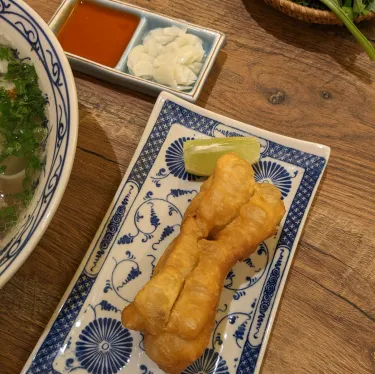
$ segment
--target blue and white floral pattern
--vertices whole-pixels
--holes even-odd
[[[89,373],[96,374],[115,374],[128,363],[132,350],[132,338],[128,330],[122,327],[121,321],[110,318],[100,318],[89,323],[83,330],[76,345],[76,355],[80,363]]]
[[[226,279],[224,283],[224,287],[231,290],[236,291],[242,291],[253,286],[262,279],[268,264],[269,256],[267,245],[265,243],[261,243],[255,252],[248,258],[241,262],[237,263],[233,269],[228,273]],[[242,294],[240,292],[236,292],[233,296],[235,299],[241,297]]]
[[[65,366],[72,370],[82,365],[75,348],[85,330],[95,319],[102,318],[89,316],[90,305],[105,298],[115,309],[108,318],[120,321],[121,311],[135,296],[152,274],[155,265],[166,248],[178,234],[183,213],[199,189],[200,181],[193,181],[183,177],[182,169],[177,167],[176,148],[180,148],[180,164],[183,139],[215,135],[220,128],[221,135],[239,131],[245,135],[253,135],[246,126],[233,127],[197,113],[180,102],[169,99],[159,105],[159,114],[155,123],[146,129],[147,137],[142,148],[136,155],[95,240],[89,250],[89,256],[71,291],[46,336],[34,352],[32,363],[26,369],[26,374],[37,374],[46,367],[48,371],[63,373]],[[255,171],[259,180],[277,184],[283,188],[287,214],[276,236],[265,241],[251,257],[232,269],[227,278],[217,310],[212,338],[203,356],[186,368],[183,374],[230,374],[254,374],[267,344],[266,334],[276,310],[277,297],[282,290],[282,284],[295,249],[308,206],[328,158],[327,150],[316,146],[315,154],[297,150],[293,142],[290,147],[273,142],[279,138],[257,130],[257,135],[268,137],[263,142],[262,158]],[[143,352],[142,335],[129,330],[133,340],[131,357],[121,373],[160,373],[160,369]],[[119,216],[118,211],[127,195],[126,206]],[[108,310],[110,304],[101,302],[102,307]],[[175,162],[166,166],[166,160],[171,161],[171,154]],[[105,246],[101,245],[105,235],[108,239]],[[91,272],[93,262],[97,264],[95,272]],[[116,225],[110,224],[116,216]]]
[[[174,176],[184,180],[194,181],[198,178],[194,175],[187,173],[185,169],[184,160],[183,145],[185,141],[193,139],[188,137],[183,137],[174,141],[167,149],[165,157],[165,161],[170,171]]]
[[[221,357],[215,350],[207,348],[202,356],[192,364],[184,370],[182,374],[229,374],[228,368],[225,361]]]
[[[282,166],[278,163],[273,161],[264,161],[260,160],[257,164],[253,165],[255,180],[260,183],[271,183],[278,187],[282,193],[283,199],[287,196],[292,186],[292,178],[288,171]]]

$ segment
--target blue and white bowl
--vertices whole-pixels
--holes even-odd
[[[18,51],[20,58],[29,58],[38,73],[40,86],[47,100],[48,137],[46,143],[46,164],[40,176],[38,185],[32,202],[22,214],[19,221],[0,242],[0,288],[5,284],[31,253],[46,229],[54,214],[59,204],[69,179],[75,154],[78,131],[78,103],[75,85],[71,69],[63,51],[56,38],[47,25],[27,4],[20,0],[0,0],[0,33],[6,36],[13,44]]]

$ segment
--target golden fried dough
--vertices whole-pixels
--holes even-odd
[[[240,215],[224,229],[215,236],[215,239],[221,243],[221,245],[234,253],[238,261],[243,260],[249,256],[258,246],[262,241],[277,233],[277,227],[285,213],[285,207],[281,197],[281,193],[278,188],[271,184],[265,183],[255,185],[255,193],[248,203],[243,206],[240,211]]]
[[[222,289],[225,278],[235,261],[233,256],[229,264],[227,257],[222,254],[216,242],[202,240],[199,245],[202,249],[201,255],[197,266],[187,278],[184,287],[179,296],[171,313],[169,321],[165,329],[165,331],[175,334],[184,339],[196,339],[210,320],[212,321],[216,313],[217,305]]]
[[[214,324],[216,312],[226,275],[236,262],[244,259],[253,253],[262,241],[275,234],[285,211],[280,192],[275,186],[268,184],[255,184],[252,166],[234,154],[227,154],[219,159],[213,174],[203,185],[185,213],[179,236],[170,244],[156,266],[153,277],[138,294],[133,302],[124,309],[122,316],[123,326],[146,333],[144,343],[147,355],[165,371],[172,374],[178,374],[193,361],[201,356],[209,341]]]
[[[215,315],[218,302],[226,275],[237,261],[245,259],[253,253],[261,242],[276,233],[276,228],[283,216],[285,211],[280,192],[277,188],[269,184],[261,184],[256,186],[255,193],[248,203],[241,208],[240,214],[235,220],[219,233],[214,241],[200,241],[199,245],[202,249],[197,266],[186,279],[185,284],[177,301],[174,306],[165,330],[176,334],[185,339],[195,339],[201,332],[206,324],[211,322]]]
[[[185,214],[180,234],[169,246],[157,264],[152,278],[137,295],[133,303],[123,310],[122,320],[125,327],[153,334],[159,333],[166,325],[169,319],[170,312],[180,292],[186,277],[197,265],[200,248],[198,244],[198,240],[226,225],[237,215],[244,202],[248,201],[253,194],[255,185],[252,167],[244,160],[234,154],[226,154],[219,159],[213,176],[202,184],[200,191],[194,199]]]
[[[138,294],[133,302],[125,308],[122,314],[122,319],[124,326],[133,329],[147,332],[151,334],[156,334],[163,329],[168,321],[171,310],[180,292],[186,277],[197,264],[199,252],[198,241],[202,236],[194,219],[190,216],[185,222],[178,237],[171,243],[166,257],[163,261],[163,266],[158,268],[156,273]],[[133,316],[136,312],[137,316]]]
[[[191,340],[184,340],[177,335],[166,332],[156,335],[146,335],[144,341],[144,347],[147,354],[152,360],[156,362],[161,369],[167,373],[172,374],[179,374],[187,367],[189,363],[193,362],[196,358],[201,356],[208,344],[214,324],[214,322],[211,324],[206,326],[203,332],[199,335],[197,339]]]
[[[224,227],[237,215],[241,206],[247,202],[253,194],[255,182],[253,169],[249,163],[233,153],[228,153],[218,160],[212,176],[203,184],[200,192],[193,200],[185,213],[185,217],[194,216],[202,233],[204,238],[211,236]]]

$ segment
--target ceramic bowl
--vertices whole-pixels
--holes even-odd
[[[78,129],[78,105],[75,85],[71,69],[63,51],[57,40],[45,22],[26,4],[20,0],[0,0],[0,33],[6,36],[12,43],[19,54],[19,58],[26,58],[35,66],[39,79],[39,84],[47,102],[46,108],[48,123],[48,134],[45,146],[45,154],[46,162],[39,178],[35,194],[27,209],[23,211],[17,224],[10,229],[0,242],[0,288],[5,284],[31,253],[49,224],[61,200],[71,172],[76,148]]]

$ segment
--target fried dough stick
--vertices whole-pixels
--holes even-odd
[[[154,334],[161,332],[168,322],[171,310],[182,288],[188,274],[196,267],[201,249],[198,245],[199,240],[213,234],[233,220],[239,213],[241,206],[248,202],[254,192],[255,183],[253,169],[247,162],[234,154],[226,154],[219,159],[213,174],[202,186],[200,191],[191,203],[185,214],[180,234],[169,246],[159,261],[155,269],[154,275],[138,294],[133,302],[124,309],[122,315],[122,321],[124,326],[131,329]]]
[[[201,237],[201,233],[194,219],[191,216],[182,227],[179,235],[170,245],[166,251],[168,256],[166,258],[163,266],[158,268],[156,272],[150,280],[137,295],[133,303],[129,304],[123,311],[122,316],[123,325],[128,328],[135,330],[147,332],[154,334],[162,331],[168,321],[171,310],[182,288],[185,278],[196,264],[199,256],[200,249],[197,244]]]
[[[204,238],[212,236],[223,228],[229,223],[238,215],[240,207],[249,201],[254,192],[255,183],[253,170],[250,164],[232,152],[223,156],[218,160],[212,176],[202,185],[200,193],[194,198],[185,213],[185,221],[190,215],[195,218]]]
[[[144,345],[148,356],[158,364],[160,368],[169,373],[179,373],[193,361],[201,356],[209,341],[222,288],[227,274],[237,261],[243,260],[253,253],[261,242],[274,234],[285,212],[280,192],[277,188],[269,184],[258,184],[255,189],[255,193],[248,203],[241,208],[239,216],[223,230],[217,234],[214,241],[200,240],[199,245],[201,249],[198,265],[187,278],[184,286],[178,299],[173,308],[168,324],[162,333],[155,335],[146,335]]]

